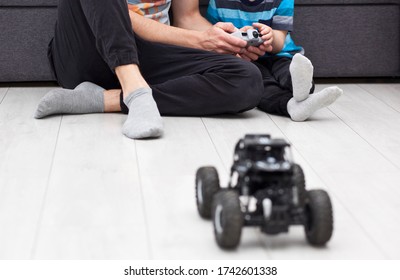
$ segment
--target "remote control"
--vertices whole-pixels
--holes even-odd
[[[237,31],[231,34],[231,35],[244,40],[247,42],[247,46],[256,46],[254,47],[260,46],[263,42],[261,35],[257,30],[253,29],[250,29],[246,31],[248,32]]]

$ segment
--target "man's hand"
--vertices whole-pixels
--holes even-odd
[[[205,50],[212,51],[223,54],[239,54],[244,52],[247,44],[245,41],[230,35],[230,34],[237,30],[232,23],[227,23],[219,22],[207,30],[203,32],[202,37],[203,40],[200,42],[201,48]]]

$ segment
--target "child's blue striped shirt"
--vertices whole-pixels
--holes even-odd
[[[294,0],[256,0],[252,1],[248,0],[210,0],[207,15],[208,20],[213,23],[221,22],[232,22],[237,28],[241,28],[245,26],[250,26],[255,22],[259,22],[267,25],[276,30],[284,30],[288,31],[284,46],[281,52],[275,55],[282,56],[291,57],[296,53],[304,53],[303,48],[295,44],[290,35],[290,33],[293,29]]]

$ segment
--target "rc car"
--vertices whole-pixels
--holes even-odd
[[[239,245],[243,226],[258,226],[265,234],[276,234],[288,231],[290,225],[303,225],[307,241],[313,246],[324,246],[330,239],[333,232],[333,212],[330,197],[326,191],[318,189],[306,190],[304,173],[300,165],[293,162],[290,144],[283,139],[272,138],[268,135],[245,135],[245,137],[239,140],[235,148],[234,161],[231,170],[230,179],[227,188],[221,188],[217,169],[211,166],[202,167],[197,170],[195,182],[197,208],[200,216],[206,219],[212,219],[217,244],[224,249],[234,249]]]

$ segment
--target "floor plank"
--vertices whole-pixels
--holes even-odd
[[[335,211],[335,229],[334,236],[327,248],[320,249],[316,249],[308,245],[305,239],[304,231],[302,227],[291,227],[289,234],[282,234],[275,236],[259,234],[262,245],[272,259],[335,259],[382,258],[382,254],[372,242],[352,216],[338,199],[331,193],[332,198]],[[265,113],[255,110],[243,114],[242,118],[237,117],[233,118],[202,118],[224,163],[230,167],[233,160],[233,152],[236,142],[247,133],[253,133],[270,134],[274,137],[280,138],[285,137],[281,130]],[[318,188],[327,189],[326,185],[321,178],[321,174],[315,172],[312,166],[310,166],[307,160],[307,155],[302,156],[297,150],[295,145],[293,149],[295,161],[301,165],[305,173],[308,189],[313,189]],[[286,118],[281,118],[282,122],[295,125],[296,124]],[[349,232],[358,238],[349,238]]]
[[[9,88],[2,87],[4,88],[0,88],[0,102],[1,104],[6,94],[9,89]]]
[[[400,113],[356,85],[343,85],[342,87],[345,93],[337,102],[330,107],[331,111],[333,112],[366,141],[378,151],[386,158],[400,169]]]
[[[56,143],[60,122],[60,117],[44,121],[33,119],[33,113],[39,100],[49,89],[47,88],[11,88],[0,105],[0,229],[0,259],[29,259],[34,245],[35,233],[37,229],[41,206],[43,201]],[[6,91],[1,91],[4,95]]]
[[[392,190],[398,187],[398,182],[400,182],[400,177],[398,172],[394,173],[386,172],[368,174],[356,172],[344,172],[342,173],[333,173],[325,176],[324,179],[328,186],[336,187],[335,193],[346,206],[373,241],[380,249],[386,259],[400,259],[400,253],[398,249],[400,246],[400,238],[399,240],[400,227],[398,215],[400,208],[399,194]]]
[[[392,194],[397,192],[394,188],[393,174],[398,173],[398,168],[366,141],[346,123],[339,119],[326,108],[316,113],[311,121],[300,123],[293,123],[279,117],[273,117],[274,121],[291,141],[297,149],[307,160],[312,167],[316,171],[332,193],[344,206],[351,215],[355,218],[354,223],[359,224],[372,243],[376,245],[381,253],[376,255],[377,258],[388,258],[399,257],[398,250],[388,244],[397,245],[399,242],[397,237],[400,231],[400,223],[388,223],[388,219],[392,221],[397,219],[397,213],[400,209]],[[338,112],[344,112],[343,106],[354,114],[354,118],[358,117],[359,110],[358,103],[362,107],[363,101],[359,100],[365,97],[357,95],[357,88],[349,88],[345,85],[342,86],[347,92],[345,96],[338,100],[333,111]],[[390,184],[376,184],[370,180],[374,178],[379,181],[385,178],[391,182]],[[375,211],[375,215],[379,215],[381,219],[370,219],[369,211]],[[382,231],[387,233],[386,238],[382,238],[381,234],[376,233],[377,228]],[[358,98],[353,96],[347,99],[347,95],[352,95],[354,90]],[[365,254],[360,254],[360,258],[367,258]],[[364,252],[363,247],[354,249]],[[362,122],[369,123],[361,117]],[[379,106],[376,110],[380,110]]]
[[[360,87],[377,98],[382,101],[389,106],[399,112],[400,112],[400,83],[396,83],[398,84],[359,84]]]
[[[39,100],[50,88],[0,88],[0,229],[0,259],[265,259],[399,259],[400,229],[397,214],[400,210],[399,194],[400,170],[400,124],[398,84],[384,85],[340,85],[346,93],[333,105],[316,113],[309,121],[297,123],[283,117],[269,116],[255,109],[239,116],[208,118],[165,118],[165,136],[159,140],[133,141],[122,136],[120,129],[125,116],[117,114],[102,114],[56,117],[36,121],[31,117]],[[226,185],[232,161],[234,145],[245,133],[270,133],[275,137],[285,137],[292,143],[295,159],[305,171],[308,188],[327,188],[333,201],[335,220],[334,237],[324,249],[313,248],[306,243],[302,227],[293,227],[288,234],[272,236],[262,234],[256,228],[245,228],[239,249],[229,252],[221,251],[215,243],[211,222],[200,219],[195,205],[194,180],[196,168],[206,165],[215,165],[219,172],[222,185]],[[318,85],[317,90],[326,85]]]
[[[42,217],[34,257],[38,259],[145,259],[149,257],[147,231],[143,208],[143,204],[136,160],[134,141],[126,138],[121,134],[121,126],[124,116],[116,114],[92,114],[94,115],[64,116],[61,127],[52,171]]]
[[[243,232],[243,245],[237,251],[227,252],[220,250],[215,243],[211,222],[203,220],[199,217],[196,207],[194,182],[196,169],[205,165],[215,165],[224,181],[225,170],[217,153],[200,118],[164,118],[166,134],[162,139],[151,141],[137,141],[136,145],[146,208],[147,220],[149,224],[153,258],[158,259],[266,259],[267,253],[258,246],[253,245],[258,242],[254,230],[247,230]]]

